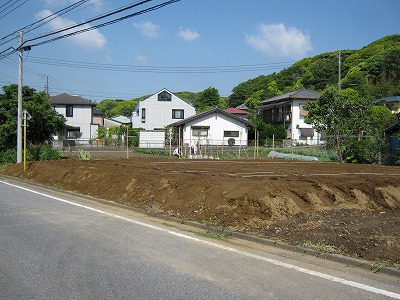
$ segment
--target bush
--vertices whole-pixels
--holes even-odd
[[[17,153],[16,149],[8,149],[8,150],[1,152],[0,153],[0,164],[11,164],[16,163],[16,157]]]
[[[34,146],[29,148],[27,152],[27,160],[31,161],[46,160],[59,160],[61,159],[61,155],[59,151],[58,150],[47,145],[41,145],[39,146]]]
[[[59,151],[47,145],[41,145],[39,146],[34,146],[27,149],[27,155],[26,159],[29,161],[48,160],[61,160],[61,155]],[[0,164],[11,164],[16,163],[17,149],[9,149],[0,153]]]

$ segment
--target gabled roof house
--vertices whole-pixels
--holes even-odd
[[[261,117],[264,122],[276,125],[283,125],[287,131],[287,138],[296,144],[319,144],[322,140],[322,135],[314,130],[311,125],[305,123],[305,117],[308,113],[304,108],[305,104],[310,101],[314,101],[320,98],[320,93],[306,89],[301,89],[275,96],[260,102]]]
[[[235,140],[235,145],[247,146],[248,142],[248,127],[256,128],[256,125],[245,119],[232,114],[217,107],[211,109],[168,125],[179,129],[178,130],[178,134],[181,140],[180,143],[182,145],[196,143],[199,145],[228,145],[228,140],[232,138]]]
[[[145,130],[164,130],[167,125],[177,121],[195,115],[195,108],[190,104],[181,99],[166,89],[163,89],[142,101],[139,101],[132,114],[132,128],[142,128]]]
[[[93,124],[93,110],[96,105],[95,103],[79,96],[75,96],[64,93],[56,96],[50,96],[50,100],[51,104],[55,110],[66,118],[66,125],[63,131],[59,135],[62,136],[63,140],[69,140],[71,145],[78,140],[82,144],[88,144],[90,139],[96,136],[99,124]],[[58,135],[53,139],[58,140]]]
[[[382,105],[388,108],[392,111],[393,114],[397,114],[400,113],[400,96],[391,96],[389,97],[385,97],[378,100],[373,101],[374,104],[378,105]]]

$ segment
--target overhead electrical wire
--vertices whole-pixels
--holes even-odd
[[[90,0],[80,0],[56,12],[37,21],[31,24],[17,30],[16,30],[12,33],[0,38],[0,46],[4,44],[17,38],[16,34],[22,30],[24,30],[24,33],[27,33],[36,29],[46,24],[75,9],[81,5],[89,1]],[[7,40],[5,40],[6,38],[11,37],[12,35],[13,37]],[[30,29],[28,30],[25,29]]]
[[[14,11],[28,1],[29,0],[25,0],[24,2],[20,4],[16,7],[2,15],[0,15],[0,19],[1,19],[9,14]],[[16,1],[4,9],[0,11],[0,14],[7,10],[7,9],[11,7],[15,4],[19,2],[21,0],[18,0]],[[8,3],[11,1],[6,2]]]
[[[52,42],[57,40],[89,31],[116,23],[129,18],[149,12],[180,1],[181,0],[170,0],[143,10],[118,18],[113,20],[90,27],[79,30],[60,36],[56,37],[34,44],[28,46],[24,46],[24,44],[56,34],[82,26],[94,21],[98,21],[99,20],[143,4],[154,0],[143,0],[135,3],[96,17],[82,22],[71,26],[29,39],[24,41],[23,44],[16,48],[10,47],[0,53],[0,59],[8,56],[18,51],[22,48],[29,48],[41,45]]]
[[[171,67],[161,66],[139,66],[127,65],[105,64],[85,62],[73,61],[58,59],[45,58],[30,56],[29,61],[30,63],[34,63],[42,65],[49,65],[74,68],[93,70],[124,72],[135,72],[139,73],[143,72],[148,73],[227,73],[244,72],[268,70],[280,69],[291,66],[294,62],[294,61],[281,62],[265,64],[257,64],[222,66],[209,66],[205,67],[193,66],[187,66],[181,67],[175,66]]]
[[[113,15],[124,11],[143,4],[147,2],[154,1],[152,0],[143,0],[133,4],[123,7],[99,16],[83,21],[79,23],[75,24],[62,28],[52,31],[46,34],[43,34],[37,37],[26,40],[26,42],[28,42],[47,37],[56,34],[64,32],[81,26],[85,25],[89,23],[94,22],[99,20]]]
[[[153,11],[174,3],[181,0],[170,0],[143,10],[121,17],[110,21],[93,26],[79,30],[60,36],[34,44],[31,44],[28,46],[33,47],[41,45],[52,42],[57,40],[89,31],[110,25],[124,20],[129,18],[143,14],[148,12]],[[46,37],[72,29],[86,24],[92,21],[96,21],[136,6],[152,1],[153,0],[145,0],[136,3],[127,7],[114,11],[96,18],[73,25],[60,30],[55,31],[35,38],[30,39],[25,41],[24,44],[26,44],[32,41]]]
[[[23,33],[26,33],[30,32],[40,27],[49,23],[63,15],[75,9],[81,5],[89,1],[90,0],[82,0],[77,2],[76,2],[48,16],[43,18],[40,20],[25,27],[25,29],[26,29],[30,28]],[[33,27],[34,24],[39,24],[37,25]]]
[[[0,10],[2,8],[12,1],[14,0],[10,0],[0,6]]]

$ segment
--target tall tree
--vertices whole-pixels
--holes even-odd
[[[51,106],[48,95],[44,92],[37,92],[32,88],[24,86],[22,91],[23,103],[23,109],[26,109],[32,117],[28,122],[27,133],[27,141],[31,144],[40,144],[45,142],[51,140],[52,136],[58,133],[63,127],[65,122],[65,118],[54,110]],[[17,124],[18,86],[14,84],[8,86],[4,86],[3,89],[4,94],[0,94],[0,151],[2,151],[16,147],[17,141]]]
[[[363,124],[367,124],[367,114],[369,107],[369,102],[359,97],[356,91],[349,89],[344,90],[340,95],[336,87],[330,86],[323,91],[320,98],[315,101],[311,101],[306,104],[305,108],[308,112],[306,118],[306,122],[312,125],[319,132],[325,132],[335,147],[338,157],[342,162],[345,149],[345,138],[348,139],[355,135],[359,137],[360,133],[363,128]]]
[[[203,111],[214,107],[219,105],[220,103],[220,97],[219,93],[217,89],[213,87],[210,87],[199,93],[198,97],[194,105],[196,109],[197,112]]]

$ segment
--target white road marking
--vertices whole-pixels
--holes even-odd
[[[80,204],[67,200],[23,187],[0,180],[1,183],[17,188],[33,193],[55,200],[68,204],[83,208],[92,211],[111,217],[122,220],[152,229],[170,234],[182,238],[201,243],[209,246],[245,256],[270,263],[275,265],[300,272],[345,285],[354,287],[363,290],[382,295],[396,299],[400,299],[400,294],[377,288],[356,282],[333,276],[323,273],[307,269],[283,262],[247,252],[230,247],[222,245],[209,241],[201,239],[156,226],[124,217],[88,206]]]

